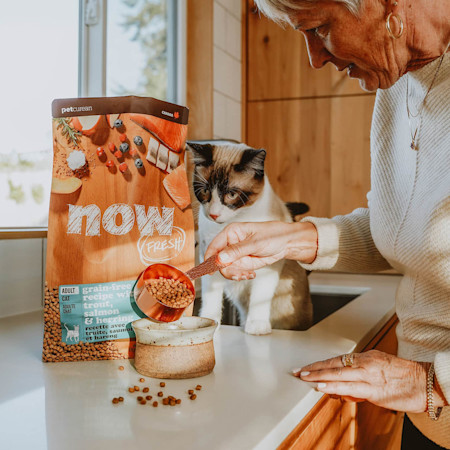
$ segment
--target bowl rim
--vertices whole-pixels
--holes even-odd
[[[216,320],[208,318],[195,316],[188,316],[182,317],[177,321],[171,322],[161,322],[153,320],[147,317],[135,320],[136,321],[131,322],[132,328],[134,329],[136,328],[140,330],[148,330],[160,332],[164,332],[168,331],[172,332],[181,333],[194,332],[198,330],[206,330],[214,328],[214,329],[218,327],[218,323]],[[192,318],[201,319],[211,321],[212,324],[202,327],[192,329],[188,329],[160,328],[162,329],[156,328],[150,329],[146,327],[142,326],[136,326],[135,323],[142,320],[146,320],[152,323],[159,324],[167,324],[165,325],[173,324],[183,319],[190,319]]]

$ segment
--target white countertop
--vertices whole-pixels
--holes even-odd
[[[146,378],[146,383],[138,383],[140,376],[134,369],[131,361],[113,361],[54,363],[41,363],[42,323],[40,312],[0,319],[0,440],[2,448],[15,449],[85,450],[144,449],[275,449],[322,396],[313,386],[292,376],[290,371],[314,361],[362,349],[394,313],[394,294],[400,277],[392,275],[354,275],[315,273],[310,276],[312,291],[366,292],[307,331],[290,331],[276,330],[269,336],[249,336],[238,327],[221,326],[215,336],[216,366],[213,373],[205,377],[188,380],[167,380],[165,389],[159,388],[159,380]],[[135,395],[124,391],[132,385],[149,386],[152,397],[160,390],[183,400],[182,404],[174,407],[160,405],[156,407],[136,404]],[[189,400],[186,391],[199,383],[203,386],[195,401]],[[112,405],[111,399],[120,396],[125,398],[124,404]],[[120,365],[126,366],[124,371],[117,370]]]

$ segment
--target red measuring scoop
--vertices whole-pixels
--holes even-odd
[[[137,306],[148,318],[161,322],[171,322],[179,319],[185,310],[195,299],[195,289],[192,281],[202,276],[213,273],[228,265],[219,262],[218,255],[213,255],[202,263],[192,268],[185,273],[173,266],[161,263],[150,265],[140,274],[134,286],[133,291],[134,298]],[[151,280],[156,280],[161,278],[177,280],[183,283],[193,295],[193,300],[187,305],[181,308],[175,308],[165,304],[160,300],[156,299],[147,287]]]

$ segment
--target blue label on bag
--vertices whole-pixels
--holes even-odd
[[[137,307],[132,296],[134,281],[129,281],[91,284],[77,285],[60,285],[59,290],[60,315],[62,335],[62,341],[69,345],[81,342],[96,342],[108,340],[113,340],[136,337],[130,323],[144,316]]]

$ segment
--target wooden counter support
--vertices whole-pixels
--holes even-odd
[[[365,449],[378,450],[400,450],[401,433],[403,420],[403,414],[375,406],[367,402],[358,403],[350,402],[342,402],[338,399],[333,399],[328,395],[324,395],[314,407],[281,444],[279,450],[295,449],[322,450],[345,450],[350,449],[361,450]],[[395,331],[398,320],[395,314],[366,347],[364,351],[375,349],[392,354],[397,354],[397,341]]]

